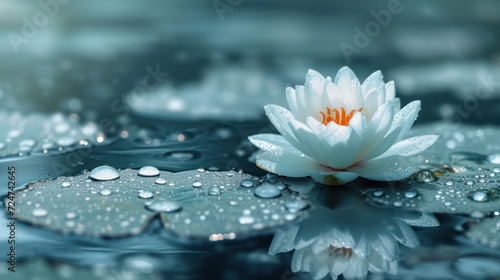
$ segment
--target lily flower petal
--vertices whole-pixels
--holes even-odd
[[[267,152],[257,157],[257,165],[268,171],[292,177],[309,176],[322,183],[332,185],[341,184],[352,181],[359,176],[375,180],[400,180],[409,176],[418,169],[406,158],[422,152],[434,143],[438,137],[431,135],[403,140],[416,119],[420,108],[420,101],[413,101],[400,110],[400,100],[396,98],[394,82],[383,83],[382,73],[378,71],[372,74],[361,84],[350,68],[344,67],[338,71],[333,83],[330,77],[325,77],[312,69],[307,72],[305,85],[285,89],[290,111],[277,105],[265,105],[265,110],[270,120],[284,138],[276,138],[251,136],[250,140]]]

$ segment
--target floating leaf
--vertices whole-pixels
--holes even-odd
[[[487,218],[478,224],[472,227],[466,234],[466,236],[475,241],[481,244],[495,248],[500,248],[500,216],[497,216],[493,218]]]
[[[180,236],[197,237],[213,240],[233,239],[240,235],[252,234],[265,229],[282,225],[303,215],[307,202],[291,191],[283,183],[277,182],[269,185],[280,188],[278,197],[262,198],[254,194],[261,185],[256,177],[235,171],[221,172],[212,172],[201,169],[176,173],[161,171],[155,177],[156,172],[148,172],[146,177],[143,171],[127,169],[120,172],[109,166],[101,166],[90,172],[74,177],[60,177],[54,180],[34,183],[16,193],[16,216],[20,220],[54,230],[66,233],[114,237],[141,233],[153,218],[160,216],[164,226]],[[149,171],[155,168],[147,167]]]
[[[0,111],[0,118],[2,121],[0,124],[0,157],[11,155],[24,155],[32,152],[57,153],[70,151],[79,148],[88,148],[90,143],[98,144],[104,141],[104,136],[93,122],[82,126],[79,123],[60,114],[49,115],[35,114],[31,114],[24,116],[15,112]]]
[[[368,200],[379,206],[416,211],[439,213],[459,213],[490,212],[500,209],[500,166],[496,156],[500,150],[498,139],[500,135],[500,130],[492,127],[463,126],[451,128],[443,123],[431,124],[433,125],[417,126],[412,132],[412,136],[424,134],[438,134],[440,137],[434,145],[420,155],[410,160],[424,168],[410,179],[398,182],[374,183],[359,179],[355,184],[360,187]],[[367,191],[366,185],[370,187]]]
[[[500,209],[500,189],[497,187],[500,181],[500,175],[496,169],[483,168],[479,170],[453,174],[440,178],[436,181],[423,182],[416,180],[409,180],[398,182],[384,183],[376,183],[374,187],[364,192],[367,199],[376,205],[386,207],[391,207],[408,210],[438,213],[472,213],[477,211],[482,212],[490,212]]]

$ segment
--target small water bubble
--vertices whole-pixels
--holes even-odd
[[[75,219],[77,216],[78,215],[74,212],[69,212],[67,213],[66,214],[66,219]]]
[[[276,183],[277,181],[279,176],[276,174],[269,173],[268,175],[267,173],[266,179],[271,183]]]
[[[453,181],[449,180],[447,181],[446,181],[445,185],[450,186],[452,186],[454,184]]]
[[[281,196],[281,192],[276,186],[271,184],[265,183],[255,189],[254,192],[255,195],[262,198],[275,198]]]
[[[378,197],[382,196],[384,194],[384,190],[382,189],[377,189],[378,190],[374,190],[372,193],[373,196]]]
[[[47,215],[48,213],[49,212],[45,209],[41,208],[36,208],[32,211],[32,215],[35,217],[43,217]]]
[[[282,182],[279,182],[274,185],[280,190],[283,190],[287,188],[287,185]]]
[[[219,195],[222,193],[221,189],[219,187],[213,186],[215,187],[211,187],[208,192],[208,195],[214,196]]]
[[[243,225],[249,224],[253,224],[255,222],[255,218],[252,216],[248,215],[244,215],[239,218],[239,223]]]
[[[235,172],[231,171],[229,172],[227,172],[226,175],[228,177],[234,177],[235,176]]]
[[[36,143],[36,141],[31,139],[27,139],[20,141],[18,144],[19,147],[23,147],[32,148]]]
[[[473,186],[475,184],[474,181],[470,180],[468,180],[464,183],[469,186]]]
[[[66,181],[62,183],[61,186],[66,188],[67,187],[71,186],[71,183]]]
[[[138,174],[139,176],[150,177],[158,176],[160,173],[160,172],[156,167],[150,166],[143,166],[138,172]]]
[[[288,213],[284,215],[285,220],[288,221],[292,221],[296,219],[297,217],[298,216],[294,213]]]
[[[417,196],[418,194],[416,190],[412,189],[408,190],[404,192],[404,196],[407,198],[413,198]]]
[[[296,213],[308,207],[309,205],[309,204],[306,200],[300,199],[293,199],[285,202],[285,207],[287,208],[290,213]]]
[[[120,177],[120,175],[118,171],[114,168],[110,166],[100,166],[93,169],[90,173],[89,177],[94,180],[103,181],[107,181],[116,179]]]
[[[112,192],[111,190],[107,189],[102,189],[104,190],[100,190],[99,193],[100,195],[105,196],[109,196]]]
[[[202,187],[202,183],[199,181],[195,182],[191,185],[195,188],[201,188]]]
[[[179,211],[182,209],[182,205],[175,201],[161,200],[159,201],[153,201],[152,203],[146,204],[146,208],[151,211],[160,212],[167,212],[167,213]]]
[[[477,190],[475,191],[474,191],[469,194],[469,198],[477,202],[483,202],[488,201],[489,197],[489,192],[488,192],[485,190]]]
[[[432,182],[434,182],[438,180],[437,176],[430,170],[426,169],[424,169],[415,174],[413,177],[415,181],[427,183]]]
[[[162,178],[157,178],[155,182],[157,184],[161,185],[165,185],[167,183],[166,179]]]
[[[148,191],[141,191],[143,192],[139,192],[138,196],[139,198],[148,199],[153,198],[154,194],[152,192]]]
[[[247,188],[252,187],[254,186],[254,182],[253,181],[249,179],[246,179],[241,182],[241,186]]]
[[[396,207],[402,207],[403,205],[404,204],[400,201],[396,201],[392,204]]]

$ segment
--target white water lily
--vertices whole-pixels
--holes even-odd
[[[336,279],[341,274],[347,279],[365,279],[368,272],[396,274],[398,265],[399,249],[398,242],[408,247],[413,248],[419,245],[418,239],[411,227],[400,219],[389,215],[385,210],[371,207],[359,199],[357,202],[331,209],[327,208],[319,208],[310,213],[311,217],[298,224],[290,226],[287,230],[278,231],[275,235],[269,250],[269,254],[273,254],[295,250],[292,259],[291,268],[293,272],[309,272],[313,279],[322,279],[329,274],[332,279]]]
[[[413,101],[400,110],[399,99],[395,97],[394,82],[383,83],[381,71],[374,72],[361,84],[349,67],[342,67],[332,82],[330,77],[325,77],[312,69],[307,73],[305,85],[285,89],[290,111],[278,105],[268,105],[264,107],[267,115],[281,135],[271,134],[260,134],[249,137],[250,141],[265,151],[257,157],[257,165],[270,172],[291,177],[303,177],[310,176],[318,182],[329,185],[340,185],[354,180],[360,176],[367,179],[389,181],[407,178],[419,169],[406,158],[421,153],[437,140],[437,135],[426,135],[403,139],[418,116],[421,101]]]

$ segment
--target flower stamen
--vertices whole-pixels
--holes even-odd
[[[344,107],[340,107],[340,111],[336,108],[332,108],[326,107],[326,113],[322,111],[319,112],[322,116],[322,122],[324,125],[328,125],[328,123],[332,122],[332,121],[339,125],[346,126],[350,123],[349,122],[352,118],[356,112],[360,112],[364,109],[362,108],[361,108],[357,110],[351,110],[347,115],[347,113]],[[333,111],[334,115],[331,115]]]

